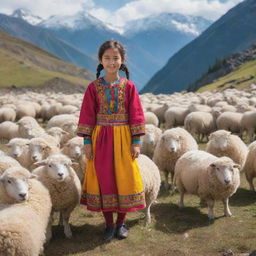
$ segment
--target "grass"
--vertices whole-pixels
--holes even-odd
[[[248,186],[243,173],[241,176],[241,185],[236,194],[230,199],[230,207],[233,217],[227,218],[223,216],[223,207],[221,203],[217,202],[215,208],[215,213],[216,219],[210,223],[207,216],[207,208],[200,208],[198,197],[187,195],[185,198],[185,208],[180,210],[177,205],[179,198],[178,193],[172,194],[161,190],[157,201],[152,207],[151,211],[152,219],[152,223],[147,227],[143,226],[142,212],[129,213],[127,216],[127,225],[129,229],[129,237],[124,240],[114,240],[108,244],[102,243],[102,236],[104,228],[103,218],[101,213],[93,213],[85,210],[83,206],[78,206],[73,212],[70,220],[73,233],[73,239],[67,239],[64,237],[63,228],[57,225],[57,217],[53,227],[53,237],[50,243],[45,246],[45,256],[56,256],[60,255],[71,256],[108,256],[119,255],[126,256],[130,255],[139,256],[209,256],[214,256],[223,255],[222,250],[231,249],[236,256],[241,255],[249,255],[250,252],[256,249],[256,231],[255,227],[256,215],[256,194],[248,190]],[[0,149],[6,150],[4,144],[8,141],[1,141]],[[200,149],[205,149],[205,144],[199,144]]]
[[[211,91],[216,89],[219,90],[223,90],[230,87],[230,86],[234,86],[236,89],[240,89],[241,90],[245,88],[248,88],[251,84],[256,82],[256,60],[251,61],[247,62],[246,63],[242,65],[236,70],[218,79],[217,80],[217,81],[210,84],[204,86],[199,89],[198,90],[199,93],[206,91]]]
[[[89,81],[81,78],[66,74],[58,72],[51,71],[42,67],[38,66],[27,60],[23,60],[19,57],[11,53],[4,52],[0,50],[0,87],[6,87],[14,85],[17,87],[27,86],[31,86],[35,87],[41,85],[46,82],[52,79],[57,77],[65,79],[73,83],[80,84],[80,85],[87,84]]]

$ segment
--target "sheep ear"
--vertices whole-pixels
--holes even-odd
[[[64,131],[61,131],[62,134],[67,135],[69,133],[67,132],[63,130]]]
[[[211,168],[215,168],[217,166],[213,163],[209,165]]]
[[[11,147],[11,144],[9,143],[6,144],[7,147]]]
[[[234,164],[233,167],[234,168],[240,169],[242,167],[238,164]]]
[[[37,167],[42,166],[46,166],[47,165],[47,161],[43,160],[41,161],[39,161],[32,164],[35,165]]]
[[[3,176],[4,175],[0,175],[0,182],[3,182],[4,181]]]
[[[31,174],[30,178],[28,179],[36,179],[38,176],[34,174]]]

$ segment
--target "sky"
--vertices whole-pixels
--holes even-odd
[[[52,15],[72,15],[80,11],[84,11],[88,12],[99,19],[116,27],[122,27],[129,21],[149,16],[155,14],[159,14],[165,12],[178,13],[188,15],[200,16],[210,20],[214,21],[227,12],[231,8],[244,0],[0,0],[0,13],[11,14],[15,9],[22,8],[28,9],[35,15],[37,15],[45,19]]]

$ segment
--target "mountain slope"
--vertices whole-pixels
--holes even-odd
[[[51,33],[71,44],[87,54],[96,58],[99,46],[106,40],[114,39],[119,41],[125,45],[128,53],[128,67],[130,68],[131,78],[136,84],[138,88],[141,88],[151,76],[155,72],[162,67],[163,63],[157,59],[154,54],[145,50],[144,45],[140,45],[140,44],[124,37],[115,31],[108,28],[99,20],[85,12],[78,12],[77,14],[70,16],[53,16],[38,25],[46,29]]]
[[[93,80],[93,75],[85,69],[76,66],[70,63],[65,62],[57,57],[27,42],[12,36],[0,29],[0,87],[7,87],[15,85],[16,87],[25,86],[41,86],[52,81],[57,81],[61,80],[63,83],[63,88],[65,83],[70,84],[71,88],[69,89],[76,91],[80,88],[85,86],[89,81]],[[55,86],[53,82],[51,86]]]
[[[168,63],[158,72],[156,73],[141,91],[142,93],[146,92],[161,93],[170,93],[186,89],[188,85],[196,81],[201,75],[207,71],[208,67],[214,64],[217,59],[221,59],[234,53],[239,52],[247,48],[254,43],[256,43],[256,0],[246,0],[233,8],[213,24],[197,38],[183,48],[177,53],[169,59]]]
[[[162,14],[152,15],[148,17],[129,22],[125,28],[125,32],[123,35],[138,44],[143,46],[146,50],[153,53],[155,57],[159,59],[162,63],[162,65],[165,65],[169,58],[175,53],[179,50],[185,45],[191,41],[204,31],[212,22],[200,17],[179,14],[177,13],[160,13]]]
[[[0,29],[4,30],[10,34],[18,37],[22,39],[30,42],[58,56],[64,60],[75,64],[85,68],[91,71],[94,71],[96,66],[96,60],[92,59],[92,58],[68,43],[58,38],[44,29],[30,24],[19,18],[10,17],[4,14],[0,14]]]

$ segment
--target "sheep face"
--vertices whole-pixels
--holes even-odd
[[[236,164],[231,161],[228,163],[221,163],[215,162],[211,164],[210,165],[211,170],[215,173],[216,176],[220,183],[221,183],[224,185],[228,186],[232,184],[233,180],[234,173],[238,170],[236,169],[240,166]]]
[[[66,145],[68,148],[68,154],[70,157],[75,159],[80,157],[82,155],[83,145],[81,144],[69,143]]]
[[[33,138],[32,125],[29,123],[25,124],[19,125],[19,133],[23,136],[21,137],[29,138]]]
[[[29,151],[31,158],[32,161],[35,162],[40,161],[45,158],[46,153],[49,148],[50,150],[50,147],[44,144],[30,144],[29,147]]]
[[[145,135],[144,135],[142,139],[144,140],[142,141],[146,141],[149,145],[154,146],[155,146],[156,142],[156,140],[155,135],[153,131],[147,131]]]
[[[162,136],[161,140],[162,140],[163,145],[166,149],[168,151],[171,153],[174,153],[180,150],[181,147],[180,136],[170,136],[169,134],[167,135]]]
[[[70,176],[70,168],[72,164],[72,161],[68,158],[62,155],[51,155],[51,156],[44,160],[36,163],[37,166],[45,166],[47,174],[50,178],[57,180],[59,182],[63,181],[68,177]]]
[[[63,128],[63,130],[71,134],[74,134],[77,128],[77,125],[72,122],[68,122],[64,124],[62,128]]]
[[[23,145],[11,144],[7,144],[8,148],[9,146],[10,155],[14,158],[16,159],[17,158],[21,156],[24,151],[28,146],[29,145],[28,143]]]
[[[27,173],[18,174],[14,174],[7,169],[0,177],[0,182],[2,182],[4,186],[4,188],[6,192],[9,197],[14,199],[17,201],[24,201],[28,199],[29,193],[29,186],[28,179],[30,178],[34,178],[33,174],[32,176],[27,170]]]

